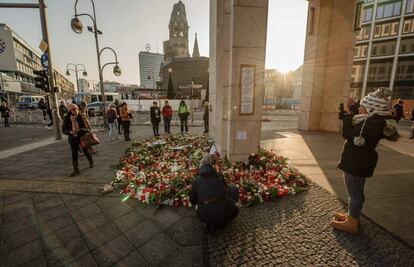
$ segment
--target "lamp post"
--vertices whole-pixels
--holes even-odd
[[[75,72],[77,88],[78,93],[79,91],[79,84],[78,73],[81,71],[83,71],[82,74],[85,78],[87,75],[87,74],[85,66],[83,64],[79,64],[69,63],[67,66],[66,75],[69,76],[71,71]],[[84,69],[79,69],[78,71],[78,66],[80,66]],[[74,68],[75,69],[71,69],[68,67],[73,66]]]
[[[71,27],[74,32],[80,34],[83,32],[83,25],[79,19],[79,17],[83,16],[87,16],[91,19],[93,23],[93,27],[88,26],[87,28],[90,32],[94,33],[96,49],[96,52],[98,64],[99,77],[100,87],[102,102],[106,102],[103,80],[103,76],[102,71],[105,66],[111,64],[115,64],[114,70],[114,74],[117,76],[121,75],[121,71],[118,65],[117,56],[115,52],[112,48],[106,47],[100,51],[99,46],[99,42],[98,35],[101,35],[102,33],[97,27],[96,17],[96,13],[94,0],[91,0],[92,4],[93,12],[93,16],[87,13],[78,14],[77,9],[77,5],[79,0],[76,0],[74,7],[75,14],[73,19],[71,21]],[[111,49],[115,54],[116,62],[107,63],[102,68],[100,57],[101,53],[106,49]],[[105,127],[107,126],[106,117],[106,107],[104,104],[103,109],[103,118]]]
[[[151,77],[151,75],[148,75],[147,79],[150,80],[152,79],[153,81],[153,93],[156,89],[155,82],[155,78],[153,72]]]

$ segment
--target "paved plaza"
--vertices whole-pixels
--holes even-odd
[[[122,202],[117,192],[105,195],[100,194],[100,187],[112,179],[114,172],[112,168],[130,144],[122,141],[108,142],[101,132],[97,133],[103,142],[97,147],[94,169],[88,169],[86,159],[80,158],[81,175],[73,178],[67,176],[71,171],[70,152],[67,140],[56,142],[4,158],[0,162],[0,225],[1,229],[0,266],[239,266],[414,266],[413,230],[404,226],[406,232],[398,232],[379,216],[371,197],[383,205],[397,205],[391,195],[383,198],[372,196],[373,191],[367,191],[367,205],[363,211],[368,217],[362,217],[362,234],[355,236],[336,232],[328,224],[334,212],[345,209],[343,195],[340,191],[340,176],[333,182],[332,164],[338,160],[310,162],[305,153],[299,158],[291,149],[302,139],[307,140],[308,149],[314,152],[314,159],[320,159],[322,151],[334,150],[326,157],[340,157],[336,152],[342,145],[342,140],[333,134],[326,135],[314,133],[315,139],[291,129],[287,122],[277,122],[271,117],[272,122],[263,126],[262,145],[277,150],[283,155],[288,156],[312,181],[309,191],[279,201],[242,209],[236,220],[224,230],[206,234],[203,230],[192,208],[159,208],[139,204],[135,199]],[[412,210],[412,180],[406,174],[403,185],[395,183],[395,187],[406,193],[402,197],[408,208]],[[408,210],[404,214],[403,209],[387,209],[384,214],[404,223],[412,218]],[[151,127],[133,126],[132,138],[145,138],[151,135]],[[381,144],[380,151],[381,165],[388,159],[395,159],[395,150]],[[316,153],[312,145],[318,144],[323,139],[328,145]],[[323,179],[315,170],[316,166],[330,174]],[[202,127],[191,127],[189,131],[201,133]],[[397,176],[398,170],[389,170],[389,176]],[[382,187],[386,179],[379,177],[378,182]],[[406,160],[412,160],[412,156],[405,154]],[[404,139],[406,147],[412,140]],[[380,169],[379,176],[385,175],[384,170]],[[337,190],[329,190],[328,183]],[[5,129],[0,127],[1,137]],[[0,151],[7,149],[1,146]]]

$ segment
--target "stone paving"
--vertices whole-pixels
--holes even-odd
[[[101,196],[98,188],[113,177],[111,165],[115,164],[129,143],[123,142],[107,143],[99,132],[103,143],[98,146],[98,153],[95,157],[96,166],[93,170],[86,167],[86,160],[81,158],[81,176],[74,178],[67,177],[71,170],[68,144],[64,141],[10,157],[0,162],[0,266],[234,266],[239,265],[252,266],[275,265],[298,266],[320,265],[343,266],[414,266],[414,250],[367,218],[362,218],[363,232],[360,236],[351,236],[333,231],[328,224],[333,213],[345,207],[335,196],[313,183],[308,192],[272,203],[242,209],[238,218],[224,230],[207,234],[203,232],[192,208],[167,208],[158,209],[142,205],[133,200],[122,202],[117,193]],[[150,129],[133,127],[133,138],[150,136]],[[200,127],[191,131],[203,131]]]

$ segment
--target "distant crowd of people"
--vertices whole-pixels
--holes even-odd
[[[73,102],[69,104],[65,104],[65,102],[61,100],[58,110],[60,117],[63,118],[62,130],[68,137],[72,154],[72,159],[73,171],[71,176],[75,176],[79,174],[78,155],[80,151],[88,159],[90,167],[93,168],[93,162],[92,155],[97,151],[92,147],[84,147],[82,140],[87,137],[91,139],[92,133],[91,125],[89,121],[89,115],[87,103],[83,101],[78,105]],[[106,112],[106,118],[109,131],[109,141],[118,140],[122,129],[125,141],[130,141],[130,127],[133,116],[125,102],[120,103],[118,99],[112,104],[111,104]],[[159,127],[162,118],[164,122],[164,130],[165,134],[171,134],[171,121],[173,117],[173,110],[166,99],[161,110],[158,106],[158,104],[155,100],[150,108],[150,117],[154,136],[160,136]],[[190,114],[190,110],[184,101],[181,101],[178,108],[178,116],[180,120],[181,134],[188,133],[188,119]],[[210,109],[208,102],[204,100],[203,104],[204,108],[204,133],[208,133],[208,116]],[[45,109],[44,117],[48,113]]]

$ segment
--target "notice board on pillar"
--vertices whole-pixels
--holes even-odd
[[[255,87],[255,65],[241,65],[240,86],[240,104],[239,115],[250,115],[254,114],[254,101],[255,93],[254,95]]]

